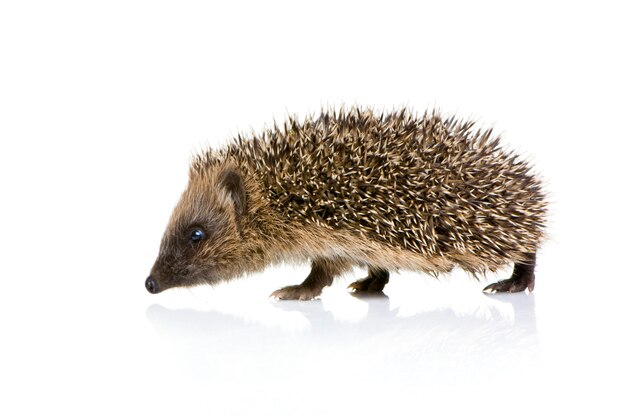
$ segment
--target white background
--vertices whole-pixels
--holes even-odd
[[[429,414],[518,414],[543,411],[624,414],[624,234],[625,46],[624,13],[617,2],[389,2],[219,2],[156,1],[58,2],[5,1],[0,4],[0,413],[4,415],[43,414]],[[530,159],[545,179],[552,201],[550,239],[538,256],[536,293],[487,297],[480,292],[483,285],[458,272],[439,281],[417,273],[394,275],[385,292],[389,298],[356,299],[345,291],[348,282],[365,274],[361,269],[327,289],[319,301],[271,303],[266,296],[281,285],[298,283],[307,273],[306,266],[285,266],[219,287],[169,291],[153,296],[143,288],[168,217],[186,181],[186,165],[194,149],[219,145],[238,132],[257,130],[292,113],[302,116],[328,106],[357,104],[386,109],[407,105],[420,112],[433,107],[475,119],[504,133],[504,142]],[[508,269],[488,281],[508,276]]]

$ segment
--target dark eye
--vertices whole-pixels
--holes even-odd
[[[204,239],[206,235],[205,236],[205,232],[199,229],[196,229],[191,232],[190,239],[193,242],[198,242]]]

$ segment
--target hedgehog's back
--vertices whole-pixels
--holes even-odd
[[[368,110],[354,109],[349,112],[324,113],[316,119],[306,119],[302,124],[293,119],[281,129],[275,128],[249,140],[240,139],[226,150],[225,157],[234,157],[256,170],[267,189],[269,202],[286,219],[304,224],[314,224],[350,231],[376,241],[415,252],[426,257],[439,255],[457,257],[457,262],[464,266],[462,258],[481,257],[491,268],[534,251],[544,232],[545,204],[539,181],[532,175],[528,166],[513,155],[502,150],[492,132],[473,129],[473,123],[441,118],[437,113],[416,117],[403,110],[379,116]],[[475,271],[471,261],[465,269]]]

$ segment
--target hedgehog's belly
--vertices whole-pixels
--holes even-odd
[[[362,267],[372,266],[392,270],[404,269],[434,273],[448,273],[457,264],[453,257],[441,255],[427,257],[421,254],[402,248],[391,246],[348,231],[331,229],[326,227],[309,225],[296,231],[293,240],[299,242],[287,248],[289,258],[294,258],[304,261],[313,258],[340,258]]]

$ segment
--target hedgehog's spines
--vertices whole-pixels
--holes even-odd
[[[508,261],[517,260],[536,249],[544,235],[546,204],[539,180],[531,174],[529,166],[517,156],[500,146],[500,138],[493,133],[493,128],[476,129],[473,121],[443,116],[435,108],[418,117],[403,108],[387,113],[354,107],[346,110],[342,108],[322,110],[317,118],[305,117],[301,123],[295,116],[289,116],[279,129],[278,124],[248,138],[240,134],[225,150],[214,152],[209,150],[197,155],[190,170],[199,172],[225,160],[238,164],[258,181],[272,207],[282,218],[295,226],[313,224],[351,232],[386,245],[410,251],[434,260],[438,257],[450,259],[472,273],[491,270]],[[433,271],[443,271],[444,266],[433,266]]]

